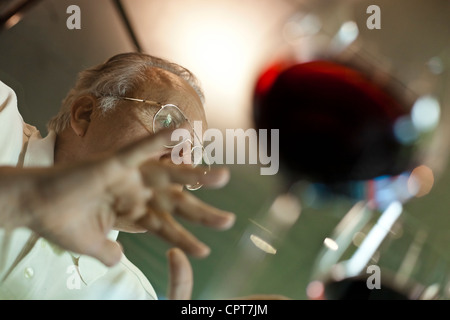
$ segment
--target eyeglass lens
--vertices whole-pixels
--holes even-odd
[[[154,132],[168,128],[178,129],[176,128],[187,128],[191,133],[191,140],[185,141],[174,141],[166,147],[172,148],[180,144],[189,143],[190,153],[190,162],[194,168],[200,165],[205,165],[205,175],[210,168],[209,159],[206,157],[203,146],[195,146],[193,143],[195,136],[194,130],[189,123],[187,119],[177,106],[168,104],[163,106],[155,115],[153,123],[153,128]],[[192,191],[200,189],[203,185],[198,181],[195,185],[186,185],[187,189]]]

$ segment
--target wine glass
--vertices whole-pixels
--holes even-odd
[[[433,232],[410,212],[417,199],[426,197],[433,185],[447,169],[448,147],[444,138],[448,136],[448,77],[449,47],[443,36],[450,30],[439,10],[447,11],[448,7],[444,2],[429,4],[407,1],[392,3],[380,2],[383,22],[379,30],[369,29],[365,22],[369,16],[364,14],[371,3],[364,1],[304,1],[302,11],[286,23],[285,35],[290,45],[283,57],[283,63],[277,62],[264,74],[256,95],[256,118],[260,126],[283,127],[289,133],[284,145],[280,141],[280,155],[289,168],[291,185],[302,178],[321,185],[331,193],[344,194],[355,199],[355,205],[337,226],[333,234],[324,240],[324,246],[313,269],[312,280],[307,288],[309,298],[343,299],[347,298],[418,299],[449,298],[449,268],[444,254],[436,249]],[[373,109],[394,111],[392,118],[384,117],[378,122],[367,107],[372,101],[379,101]],[[358,73],[355,91],[343,85],[353,73]],[[415,22],[431,14],[436,17],[434,25],[429,23],[419,25]],[[408,25],[408,31],[401,34],[399,25]],[[402,6],[410,9],[407,14],[401,14]],[[268,79],[274,79],[268,87]],[[367,94],[376,91],[377,95]]]
[[[307,288],[307,294],[310,299],[340,299],[375,299],[393,300],[400,299],[417,300],[446,299],[450,298],[450,262],[435,248],[433,244],[431,231],[408,213],[400,202],[394,201],[381,210],[369,202],[360,201],[355,204],[339,223],[331,235],[324,240],[323,247],[316,262],[312,279]]]
[[[256,129],[280,129],[279,145],[281,186],[275,199],[264,199],[261,211],[248,221],[216,270],[214,283],[209,284],[204,296],[240,296],[257,292],[291,294],[293,298],[301,297],[305,290],[310,299],[341,299],[356,296],[360,298],[411,299],[448,298],[448,266],[444,255],[436,249],[432,230],[412,213],[415,205],[424,200],[446,169],[448,148],[444,138],[449,136],[448,116],[447,69],[449,47],[442,44],[447,32],[436,23],[433,30],[422,24],[418,26],[414,14],[424,12],[436,19],[436,5],[412,0],[385,1],[381,7],[381,30],[366,29],[366,9],[371,3],[366,0],[302,1],[298,12],[284,24],[284,39],[287,43],[257,80],[254,98],[254,116]],[[405,23],[411,28],[406,35],[392,28]],[[328,234],[327,223],[333,223],[337,217],[339,222],[333,234]],[[303,274],[308,271],[312,264],[310,281],[303,281]],[[405,15],[400,6],[409,7],[416,6]],[[321,237],[326,229],[327,235],[321,248]],[[348,202],[354,205],[346,216]],[[434,44],[434,33],[439,38]],[[414,44],[415,35],[421,36]]]

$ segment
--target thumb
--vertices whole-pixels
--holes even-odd
[[[120,261],[123,254],[122,247],[118,242],[110,240],[105,238],[102,243],[97,246],[95,252],[86,253],[90,256],[97,259],[105,265],[109,267],[116,265]]]
[[[191,298],[193,286],[193,272],[192,267],[187,257],[183,251],[178,248],[172,248],[167,251],[167,255],[169,262],[169,281],[168,298],[171,300],[190,300]]]

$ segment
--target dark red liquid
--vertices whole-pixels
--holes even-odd
[[[402,173],[410,164],[412,149],[401,144],[395,137],[393,127],[399,117],[408,113],[408,108],[385,90],[367,78],[362,72],[343,65],[327,61],[314,61],[287,66],[282,64],[275,65],[264,72],[258,80],[255,90],[254,103],[254,121],[257,129],[279,129],[280,144],[279,145],[280,167],[291,180],[307,179],[312,181],[333,184],[349,181],[370,179],[383,175],[394,175]]]

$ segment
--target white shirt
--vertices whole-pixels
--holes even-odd
[[[19,228],[8,233],[0,228],[0,299],[136,299],[149,299],[156,300],[157,296],[152,286],[144,274],[123,255],[121,260],[116,266],[108,268],[96,259],[86,256],[80,256],[61,249],[47,240],[39,237],[29,229]],[[22,166],[26,167],[47,166],[53,165],[54,150],[56,134],[52,131],[43,139],[36,128],[25,123],[20,114],[17,107],[17,99],[13,90],[0,81],[0,166]],[[109,235],[109,239],[117,239],[118,231],[112,231]]]

